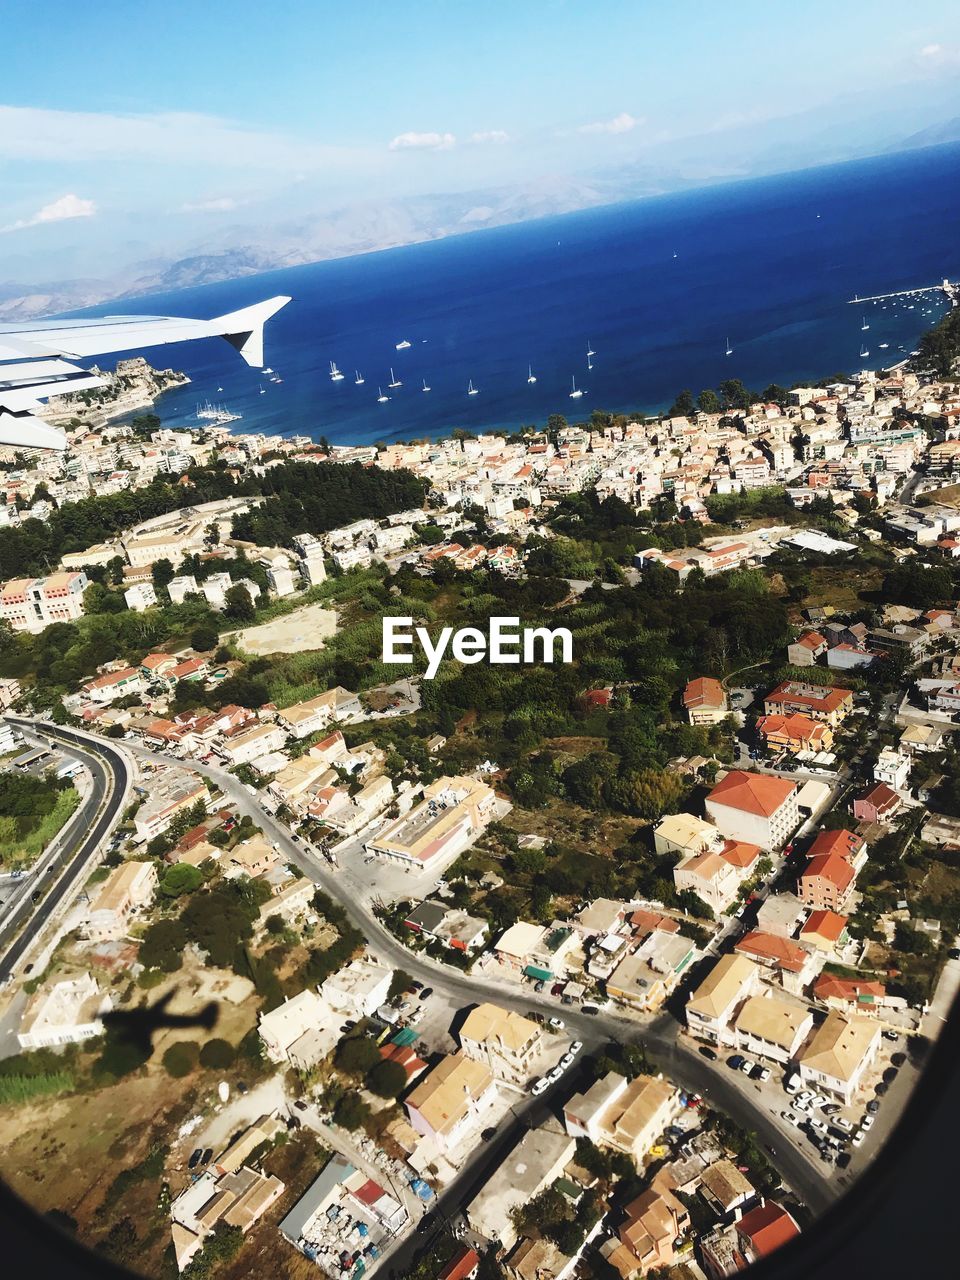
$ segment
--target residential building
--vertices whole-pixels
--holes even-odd
[[[885,783],[877,781],[853,801],[853,814],[858,821],[870,824],[891,822],[903,806],[903,799]]]
[[[379,833],[366,841],[364,847],[368,853],[419,871],[444,867],[469,846],[497,814],[497,799],[493,789],[474,777],[441,777],[425,789],[423,801],[408,813],[398,818]]]
[[[646,1013],[656,1011],[677,986],[697,955],[696,947],[689,939],[678,933],[654,929],[638,948],[624,956],[606,977],[605,986],[607,997],[619,1003]]]
[[[325,1001],[339,1014],[355,1020],[370,1016],[387,1001],[393,975],[392,971],[364,960],[353,960],[345,967],[325,980],[320,989]]]
[[[787,647],[787,662],[793,666],[812,666],[816,664],[817,659],[827,653],[828,644],[824,636],[815,631],[809,631],[804,633],[794,642]]]
[[[804,906],[796,895],[781,892],[768,895],[757,909],[757,927],[767,933],[773,933],[788,939],[793,936],[799,923],[806,913]]]
[[[762,1201],[760,1205],[746,1213],[735,1225],[715,1229],[700,1238],[700,1262],[709,1280],[723,1280],[768,1256],[800,1233],[795,1221],[787,1211],[772,1201]]]
[[[622,1264],[629,1268],[631,1259],[636,1260],[636,1272],[627,1269],[626,1274],[644,1274],[653,1269],[664,1270],[674,1265],[679,1259],[678,1249],[690,1226],[690,1213],[676,1194],[672,1181],[666,1171],[661,1170],[654,1177],[650,1187],[624,1207],[625,1220],[618,1231],[620,1245],[628,1253]],[[618,1265],[621,1275],[626,1273]]]
[[[718,851],[722,843],[721,834],[712,823],[688,813],[665,815],[654,828],[654,848],[658,855],[677,854],[684,858],[709,850]]]
[[[239,843],[223,856],[227,868],[224,874],[230,878],[242,875],[255,878],[266,874],[279,865],[281,860],[278,850],[262,834],[257,834],[252,837]]]
[[[531,959],[535,955],[547,933],[547,927],[519,921],[507,929],[496,942],[493,947],[494,954],[500,964],[520,973],[530,966]]]
[[[11,678],[0,679],[0,711],[4,711],[10,708],[20,698],[22,691],[18,680]]]
[[[629,1082],[619,1073],[611,1072],[597,1080],[584,1092],[573,1096],[564,1106],[564,1126],[571,1137],[586,1137],[597,1145],[608,1146],[641,1161],[664,1131],[678,1109],[678,1089],[664,1079],[641,1075]]]
[[[322,731],[332,722],[347,722],[362,717],[362,708],[357,695],[341,687],[337,687],[306,701],[294,704],[277,712],[277,720],[292,736],[301,739]]]
[[[467,1204],[465,1212],[470,1229],[491,1242],[498,1242],[507,1250],[514,1245],[518,1236],[512,1218],[513,1210],[530,1201],[559,1177],[575,1152],[575,1141],[564,1132],[556,1121],[551,1118],[544,1125],[527,1130],[513,1150],[490,1176],[477,1195]]]
[[[727,773],[712,789],[705,801],[706,814],[724,835],[771,850],[779,849],[799,823],[796,784],[784,778],[735,770]]]
[[[876,782],[884,783],[895,791],[903,791],[907,790],[912,763],[909,754],[903,754],[892,748],[887,747],[882,749],[874,766],[873,775]]]
[[[764,740],[769,750],[773,752],[785,751],[795,754],[800,751],[829,751],[833,744],[833,731],[828,723],[815,720],[803,714],[796,713],[787,715],[768,715],[758,718],[757,732]]]
[[[815,999],[834,1009],[847,1013],[857,1013],[877,1017],[886,999],[886,989],[881,982],[856,977],[850,978],[824,973],[815,982],[812,993]]]
[[[811,859],[822,855],[837,855],[847,860],[858,874],[868,858],[868,846],[864,837],[845,828],[840,829],[826,830],[819,833],[807,851],[807,858]]]
[[[854,887],[856,871],[849,861],[837,854],[823,854],[810,858],[799,878],[797,895],[804,904],[817,910],[827,910],[838,913],[842,911]]]
[[[124,598],[127,608],[136,612],[141,612],[156,605],[157,601],[156,594],[152,582],[148,581],[141,583],[135,583],[124,591]]]
[[[177,813],[196,804],[198,800],[208,801],[209,792],[204,780],[194,773],[170,772],[152,781],[149,795],[133,817],[137,840],[141,842],[148,841],[164,833]]]
[[[550,1239],[522,1237],[504,1260],[501,1265],[508,1280],[565,1280],[574,1273],[579,1258],[566,1256]]]
[[[769,693],[764,700],[764,714],[785,716],[798,713],[827,724],[834,729],[843,721],[853,708],[853,695],[850,690],[795,681],[786,681]]]
[[[743,955],[728,953],[719,959],[687,1002],[685,1013],[688,1028],[691,1034],[710,1043],[718,1044],[733,1043],[733,1037],[730,1028],[735,1014],[745,1000],[761,989],[760,969]]]
[[[109,672],[94,679],[83,686],[83,694],[92,702],[103,706],[123,697],[130,695],[136,696],[143,692],[144,684],[140,670],[136,667],[127,667],[120,670]]]
[[[539,1024],[511,1010],[506,1010],[492,1003],[484,1002],[470,1011],[459,1032],[460,1048],[468,1057],[488,1065],[495,1077],[515,1085],[524,1085],[530,1079],[535,1061],[543,1045],[543,1032]]]
[[[461,1051],[444,1057],[416,1086],[403,1103],[413,1130],[432,1142],[440,1154],[448,1156],[454,1154],[468,1136],[479,1132],[497,1097],[497,1088],[493,1074],[486,1062],[478,1062]]]
[[[673,873],[675,888],[679,892],[691,889],[715,914],[719,915],[736,899],[741,880],[736,868],[715,852],[704,852],[692,856],[675,867]]]
[[[801,994],[819,968],[819,963],[815,955],[791,939],[757,930],[751,930],[742,936],[735,945],[735,950],[770,972],[785,990],[797,995]]]
[[[113,869],[86,907],[84,915],[83,932],[92,941],[97,942],[118,940],[126,935],[132,916],[153,901],[158,881],[157,872],[153,862],[128,861]]]
[[[880,1048],[882,1031],[876,1021],[832,1011],[818,1028],[810,1042],[798,1058],[799,1074],[804,1086],[826,1094],[844,1105],[851,1105],[865,1074],[875,1061]]]
[[[575,931],[586,940],[618,931],[622,925],[626,914],[626,905],[621,901],[603,898],[598,898],[579,911],[572,921]]]
[[[789,1002],[777,996],[767,994],[747,997],[734,1022],[736,1048],[751,1056],[757,1055],[785,1064],[794,1058],[799,1047],[807,1037],[813,1025],[812,1014],[806,1005]]]
[[[691,725],[712,725],[723,719],[728,714],[728,705],[726,692],[718,680],[707,677],[700,677],[690,681],[686,686],[683,695],[683,705]]]
[[[250,763],[273,752],[280,751],[286,740],[286,736],[281,727],[274,723],[265,723],[225,737],[216,747],[218,753],[232,767]]]
[[[459,1245],[449,1260],[438,1274],[436,1280],[474,1280],[478,1273],[481,1259],[479,1254],[474,1249],[467,1245]],[[526,1274],[516,1276],[513,1280],[527,1280]],[[534,1280],[538,1273],[534,1274]]]
[[[284,1193],[286,1185],[275,1176],[245,1165],[238,1170],[218,1177],[209,1169],[188,1186],[171,1204],[172,1240],[176,1260],[180,1271],[185,1268],[219,1224],[237,1227],[245,1234]]]
[[[846,932],[847,917],[828,910],[813,910],[801,928],[799,938],[801,942],[819,952],[829,954],[837,954],[848,941],[848,936]]]
[[[89,972],[76,977],[60,981],[50,986],[41,987],[30,999],[23,1012],[17,1039],[22,1050],[53,1048],[71,1043],[76,1043],[102,1035],[105,1028],[100,1016],[112,1006],[110,996],[101,992],[97,982]]]
[[[716,1161],[706,1167],[701,1174],[699,1191],[706,1202],[719,1217],[728,1217],[748,1204],[757,1194],[754,1187],[737,1166],[730,1160],[725,1158]]]
[[[297,1051],[298,1043],[307,1043],[316,1029],[326,1024],[329,1017],[329,1009],[312,988],[308,988],[268,1012],[261,1012],[259,1016],[258,1031],[268,1057],[275,1063],[304,1061]]]
[[[0,586],[0,621],[6,621],[14,632],[38,633],[53,623],[75,621],[84,614],[83,595],[90,582],[84,572],[62,572],[39,578],[29,578],[9,580]]]

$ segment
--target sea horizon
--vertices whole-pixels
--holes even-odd
[[[81,314],[158,313],[209,317],[282,292],[294,299],[266,326],[266,362],[282,381],[241,366],[227,347],[201,343],[147,353],[152,364],[183,369],[192,383],[165,394],[156,406],[166,426],[197,426],[196,403],[210,400],[242,415],[234,431],[325,437],[333,444],[362,444],[545,424],[550,413],[585,421],[593,409],[652,415],[667,408],[682,388],[697,392],[734,376],[754,390],[887,366],[905,358],[948,307],[942,292],[852,306],[849,299],[931,286],[960,272],[954,227],[960,195],[960,145],[952,144],[637,200],[158,294],[104,303]],[[331,381],[330,360],[345,376]]]

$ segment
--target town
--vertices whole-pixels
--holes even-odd
[[[0,938],[0,1084],[11,1185],[116,1261],[165,1277],[232,1276],[235,1258],[288,1275],[437,1277],[730,1277],[807,1228],[865,1168],[896,1124],[960,983],[960,791],[955,734],[960,723],[960,391],[921,349],[921,360],[818,385],[751,393],[735,379],[650,419],[594,412],[589,422],[403,444],[335,447],[308,438],[166,428],[156,413],[69,418],[64,452],[0,450]],[[506,619],[525,633],[572,637],[550,664],[528,650],[491,663],[459,640]],[[381,646],[395,622],[408,646],[399,669]],[[461,628],[449,657],[437,640]]]

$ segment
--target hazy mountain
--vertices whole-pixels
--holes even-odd
[[[900,150],[913,149],[952,143],[960,141],[960,115],[952,119],[929,127],[912,134],[899,143],[895,149]]]

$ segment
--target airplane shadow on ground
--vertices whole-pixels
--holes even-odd
[[[219,1014],[216,1002],[209,1002],[198,1013],[178,1015],[166,1012],[167,1007],[176,993],[176,988],[150,1006],[124,1011],[119,1010],[109,1011],[101,1015],[101,1019],[106,1028],[114,1033],[115,1038],[137,1045],[147,1057],[153,1052],[153,1033],[164,1028],[183,1028],[200,1026],[209,1031],[215,1027]]]

